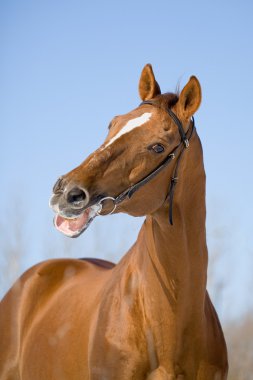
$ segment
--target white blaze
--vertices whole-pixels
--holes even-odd
[[[110,145],[116,140],[123,135],[138,127],[139,127],[147,122],[150,118],[152,114],[153,113],[144,113],[139,117],[129,120],[125,126],[114,136],[111,139],[105,146],[105,148]]]

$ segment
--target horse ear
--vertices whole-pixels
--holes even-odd
[[[139,83],[139,92],[140,96],[143,101],[148,100],[153,98],[157,95],[161,94],[161,91],[159,86],[155,79],[155,78],[151,64],[146,64],[143,69],[141,75]]]
[[[198,80],[195,76],[191,76],[190,80],[188,82],[181,92],[179,96],[178,107],[179,105],[179,112],[183,117],[187,119],[189,118],[196,112],[200,105],[201,101],[201,88],[200,84]]]

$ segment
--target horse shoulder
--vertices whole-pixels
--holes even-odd
[[[74,259],[53,259],[45,261],[34,266],[25,272],[15,283],[5,296],[0,303],[0,339],[1,343],[0,358],[0,378],[3,379],[7,378],[18,379],[18,368],[20,360],[24,347],[24,343],[29,336],[33,326],[40,319],[49,316],[48,310],[54,310],[55,313],[61,313],[64,308],[68,309],[73,304],[84,302],[88,308],[90,298],[90,303],[94,301],[94,293],[98,292],[106,278],[109,274],[110,270],[106,270],[103,266],[96,265],[92,262]],[[59,304],[61,305],[58,311]]]

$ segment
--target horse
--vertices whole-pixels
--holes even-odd
[[[202,148],[193,117],[201,104],[201,87],[197,78],[193,75],[180,92],[162,94],[151,65],[147,63],[142,71],[139,83],[140,105],[126,114],[114,117],[109,126],[108,134],[103,144],[78,166],[58,179],[54,186],[50,204],[55,213],[54,224],[57,229],[70,237],[78,237],[98,215],[126,213],[132,216],[146,216],[135,243],[117,265],[98,259],[53,259],[37,264],[24,273],[0,303],[0,380],[201,380],[223,380],[227,378],[228,367],[226,343],[217,314],[206,289],[207,275],[207,252],[205,221],[206,217],[205,194],[205,174]]]

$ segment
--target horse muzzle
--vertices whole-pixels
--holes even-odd
[[[57,229],[68,237],[76,237],[86,230],[89,225],[96,215],[99,208],[95,205],[88,207],[88,205],[90,198],[89,192],[84,188],[69,184],[65,185],[63,177],[60,177],[57,181],[53,189],[53,193],[50,199],[49,205],[56,214],[54,218],[54,224]]]

